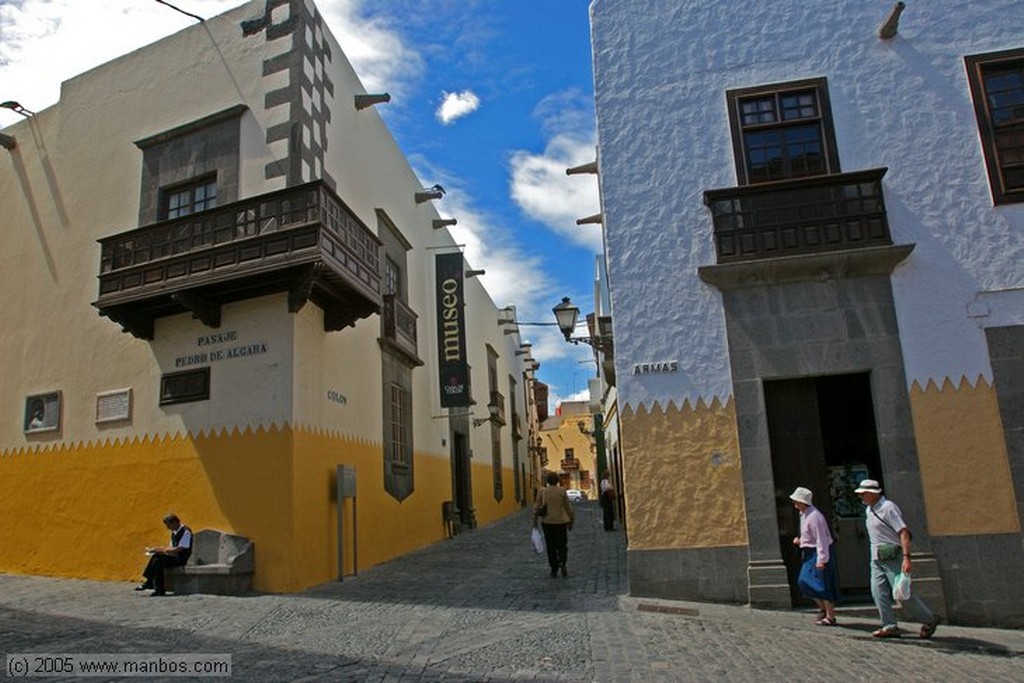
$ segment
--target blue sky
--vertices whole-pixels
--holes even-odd
[[[565,168],[594,160],[595,148],[587,0],[319,0],[317,5],[369,92],[390,92],[393,102],[378,108],[424,184],[442,183],[449,192],[437,210],[460,221],[452,232],[465,249],[470,266],[488,271],[481,279],[498,306],[516,305],[519,320],[552,322],[551,307],[568,294],[584,313],[592,309],[594,255],[600,252],[600,227],[575,225],[575,219],[599,212],[596,177],[565,175]],[[155,0],[0,0],[0,100],[14,99],[35,112],[56,102],[62,80],[196,23]],[[589,347],[567,345],[553,327],[521,327],[541,365],[537,377],[551,386],[554,399],[580,397],[595,369]],[[241,4],[240,0],[172,0],[182,10],[209,18]],[[18,115],[0,109],[0,128],[14,122]]]

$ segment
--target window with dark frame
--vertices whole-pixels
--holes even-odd
[[[400,385],[392,383],[390,392],[391,410],[390,414],[391,420],[391,456],[392,464],[408,465],[410,461],[411,450],[409,440],[407,436],[409,426],[408,422],[410,397],[409,392]]]
[[[210,399],[210,367],[203,367],[198,369],[166,374],[161,377],[159,405],[166,405],[198,401]]]
[[[210,176],[185,184],[166,189],[161,192],[161,220],[168,220],[213,208],[217,205],[217,191],[216,178]]]
[[[493,493],[495,500],[500,502],[503,498],[504,493],[503,489],[502,466],[501,433],[500,425],[493,421],[489,424],[491,436],[492,473]],[[498,391],[498,378],[497,365],[499,356],[496,350],[488,344],[486,348],[489,404],[500,400],[496,395]]]
[[[744,185],[836,173],[840,171],[826,80],[823,78],[728,91],[727,96],[739,185]]]
[[[414,407],[412,403],[413,378],[412,371],[415,357],[416,317],[406,303],[408,296],[405,270],[408,252],[413,247],[383,209],[377,208],[375,212],[381,245],[380,273],[381,289],[384,296],[384,308],[380,319],[382,425],[382,455],[385,492],[399,502],[412,495],[414,488]],[[407,344],[411,339],[414,349],[410,358],[408,348],[399,344],[403,338]]]
[[[385,268],[382,294],[393,294],[397,295],[399,299],[403,299],[401,285],[401,268],[392,257],[385,255]]]
[[[965,57],[968,80],[973,100],[994,204],[1003,204],[1024,202],[1024,48]]]
[[[517,382],[511,374],[508,379],[509,385],[509,398],[510,420],[513,427],[510,431],[514,490],[514,497],[517,502],[524,501],[525,482],[520,479],[520,469],[519,446],[521,439],[517,401]]]
[[[492,470],[494,495],[495,499],[500,502],[503,498],[504,493],[503,488],[503,475],[501,459],[502,455],[500,435],[500,430],[497,424],[491,423]]]

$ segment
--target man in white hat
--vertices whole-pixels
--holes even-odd
[[[911,535],[898,506],[883,495],[879,481],[865,478],[855,490],[867,508],[866,527],[870,541],[871,563],[871,588],[873,599],[880,615],[881,627],[871,635],[880,638],[898,638],[901,634],[892,605],[893,586],[899,573],[911,575]],[[916,593],[912,591],[910,599],[900,602],[905,612],[923,624],[919,632],[922,639],[930,639],[941,620],[940,616],[929,609]]]

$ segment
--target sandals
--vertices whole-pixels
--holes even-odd
[[[901,636],[901,632],[898,627],[888,626],[879,629],[873,632],[872,636],[876,638],[898,638]]]
[[[821,626],[836,626],[837,622],[835,618],[830,618],[826,616],[815,621],[815,624]]]

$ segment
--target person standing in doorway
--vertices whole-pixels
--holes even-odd
[[[615,510],[614,512],[615,491],[610,479],[610,475],[609,471],[605,470],[599,484],[599,498],[603,516],[603,527],[605,531],[614,531]]]
[[[835,605],[839,598],[838,578],[835,560],[832,550],[833,539],[827,521],[822,513],[812,504],[813,492],[806,487],[797,487],[789,498],[800,514],[800,533],[792,542],[800,549],[802,556],[801,579],[798,583],[801,594],[813,600],[821,611],[815,623],[822,626],[836,626]]]
[[[169,567],[181,566],[187,563],[192,550],[192,531],[181,522],[177,515],[171,513],[163,518],[164,525],[171,533],[170,546],[146,548],[149,560],[143,572],[144,582],[136,587],[136,591],[152,590],[151,596],[166,596],[164,568]]]
[[[567,552],[568,531],[572,528],[574,520],[574,510],[568,498],[566,489],[559,485],[559,475],[555,472],[548,472],[545,479],[546,484],[537,497],[533,510],[533,522],[535,526],[540,522],[544,537],[548,559],[552,577],[557,577],[559,570],[563,577],[567,577]]]
[[[873,599],[880,615],[881,625],[872,635],[878,638],[898,638],[902,633],[898,626],[892,603],[893,586],[899,573],[911,575],[911,535],[898,506],[883,495],[879,481],[866,479],[861,481],[855,491],[867,509],[866,526],[870,542],[871,564],[871,590]],[[900,603],[909,615],[922,623],[919,634],[921,639],[931,639],[942,617],[931,611],[916,593],[912,592],[909,599]]]

